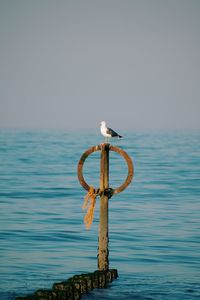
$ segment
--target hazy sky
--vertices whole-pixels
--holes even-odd
[[[0,0],[0,127],[45,128],[87,128],[98,127],[101,120],[106,120],[116,131],[120,128],[137,129],[200,129],[200,0],[70,0]]]

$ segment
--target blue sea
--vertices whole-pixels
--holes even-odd
[[[112,144],[126,151],[131,157],[134,163],[135,174],[132,182],[125,191],[114,196],[109,201],[109,267],[118,269],[119,277],[107,289],[94,290],[82,299],[184,300],[200,299],[200,132],[134,132],[128,131],[123,140],[113,140]],[[87,132],[12,130],[0,130],[0,299],[13,299],[17,296],[26,295],[42,288],[51,288],[53,283],[65,280],[74,275],[97,270],[98,227],[99,217],[99,197],[97,200],[93,223],[90,230],[86,230],[83,221],[84,214],[82,206],[86,192],[79,183],[77,177],[77,165],[81,156],[88,148],[103,142],[99,132]],[[122,184],[127,175],[126,163],[117,153],[110,152],[110,186],[114,188]],[[85,161],[84,176],[89,185],[99,187],[99,170],[100,152],[95,152]]]

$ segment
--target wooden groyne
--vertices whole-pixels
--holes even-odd
[[[53,284],[52,289],[42,289],[38,290],[32,294],[25,296],[21,297],[17,297],[16,300],[80,300],[82,295],[88,293],[94,289],[99,289],[106,288],[112,281],[118,277],[118,273],[116,269],[111,269],[107,271],[96,271],[92,273],[87,273],[79,275],[76,275],[68,279],[68,280],[56,283]]]
[[[107,143],[105,143],[90,148],[83,153],[79,161],[77,171],[79,181],[83,188],[88,192],[85,198],[86,200],[86,207],[90,198],[90,204],[85,220],[87,230],[92,223],[94,210],[97,196],[101,197],[100,198],[99,234],[98,237],[98,251],[97,260],[98,270],[92,273],[88,273],[74,276],[65,281],[53,284],[52,289],[48,290],[39,290],[30,295],[16,298],[16,300],[77,300],[81,299],[81,295],[89,293],[92,290],[96,288],[106,288],[112,281],[118,277],[118,273],[116,269],[109,269],[109,255],[108,242],[109,244],[108,216],[109,200],[112,196],[121,192],[130,184],[134,174],[134,169],[132,160],[125,151],[117,147],[115,147]],[[114,189],[109,186],[109,154],[110,150],[116,152],[124,158],[127,164],[128,170],[127,176],[123,184],[117,188]],[[101,151],[100,162],[100,184],[99,188],[95,188],[89,185],[85,180],[83,174],[83,165],[88,156],[96,151]]]

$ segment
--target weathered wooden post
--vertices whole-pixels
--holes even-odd
[[[109,253],[108,245],[109,241],[108,228],[108,209],[109,199],[115,194],[122,192],[130,183],[132,179],[134,174],[134,170],[132,161],[128,154],[123,150],[117,147],[111,145],[107,143],[104,143],[97,146],[94,146],[85,151],[81,157],[78,164],[78,178],[80,183],[88,192],[88,197],[95,198],[100,195],[100,212],[99,225],[98,248],[98,271],[109,271],[109,261],[108,257]],[[127,164],[128,168],[128,174],[126,179],[122,185],[117,188],[113,189],[109,187],[109,154],[110,150],[116,152],[122,156],[125,160]],[[84,178],[83,173],[83,165],[86,159],[89,155],[96,151],[101,151],[100,170],[100,188],[94,188],[87,184]]]
[[[109,241],[108,232],[108,203],[109,199],[105,192],[100,196],[100,208],[99,229],[98,251],[98,267],[99,271],[107,271],[109,268],[109,262],[108,257],[109,253],[108,246]],[[100,173],[100,191],[106,191],[109,187],[109,144],[103,144],[102,147],[101,152]]]

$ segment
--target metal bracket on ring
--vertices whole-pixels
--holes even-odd
[[[128,154],[123,150],[119,148],[108,144],[110,152],[111,151],[113,151],[119,153],[125,160],[127,164],[128,170],[128,174],[124,183],[117,188],[113,189],[108,189],[113,191],[112,192],[110,191],[112,197],[112,195],[117,194],[121,192],[125,189],[126,189],[129,184],[131,183],[134,173],[134,169],[133,165],[132,160]],[[102,145],[98,145],[90,148],[84,152],[79,161],[77,170],[78,176],[79,181],[83,188],[89,191],[90,187],[85,180],[83,176],[83,166],[85,161],[89,155],[96,151],[100,151],[102,147]]]

